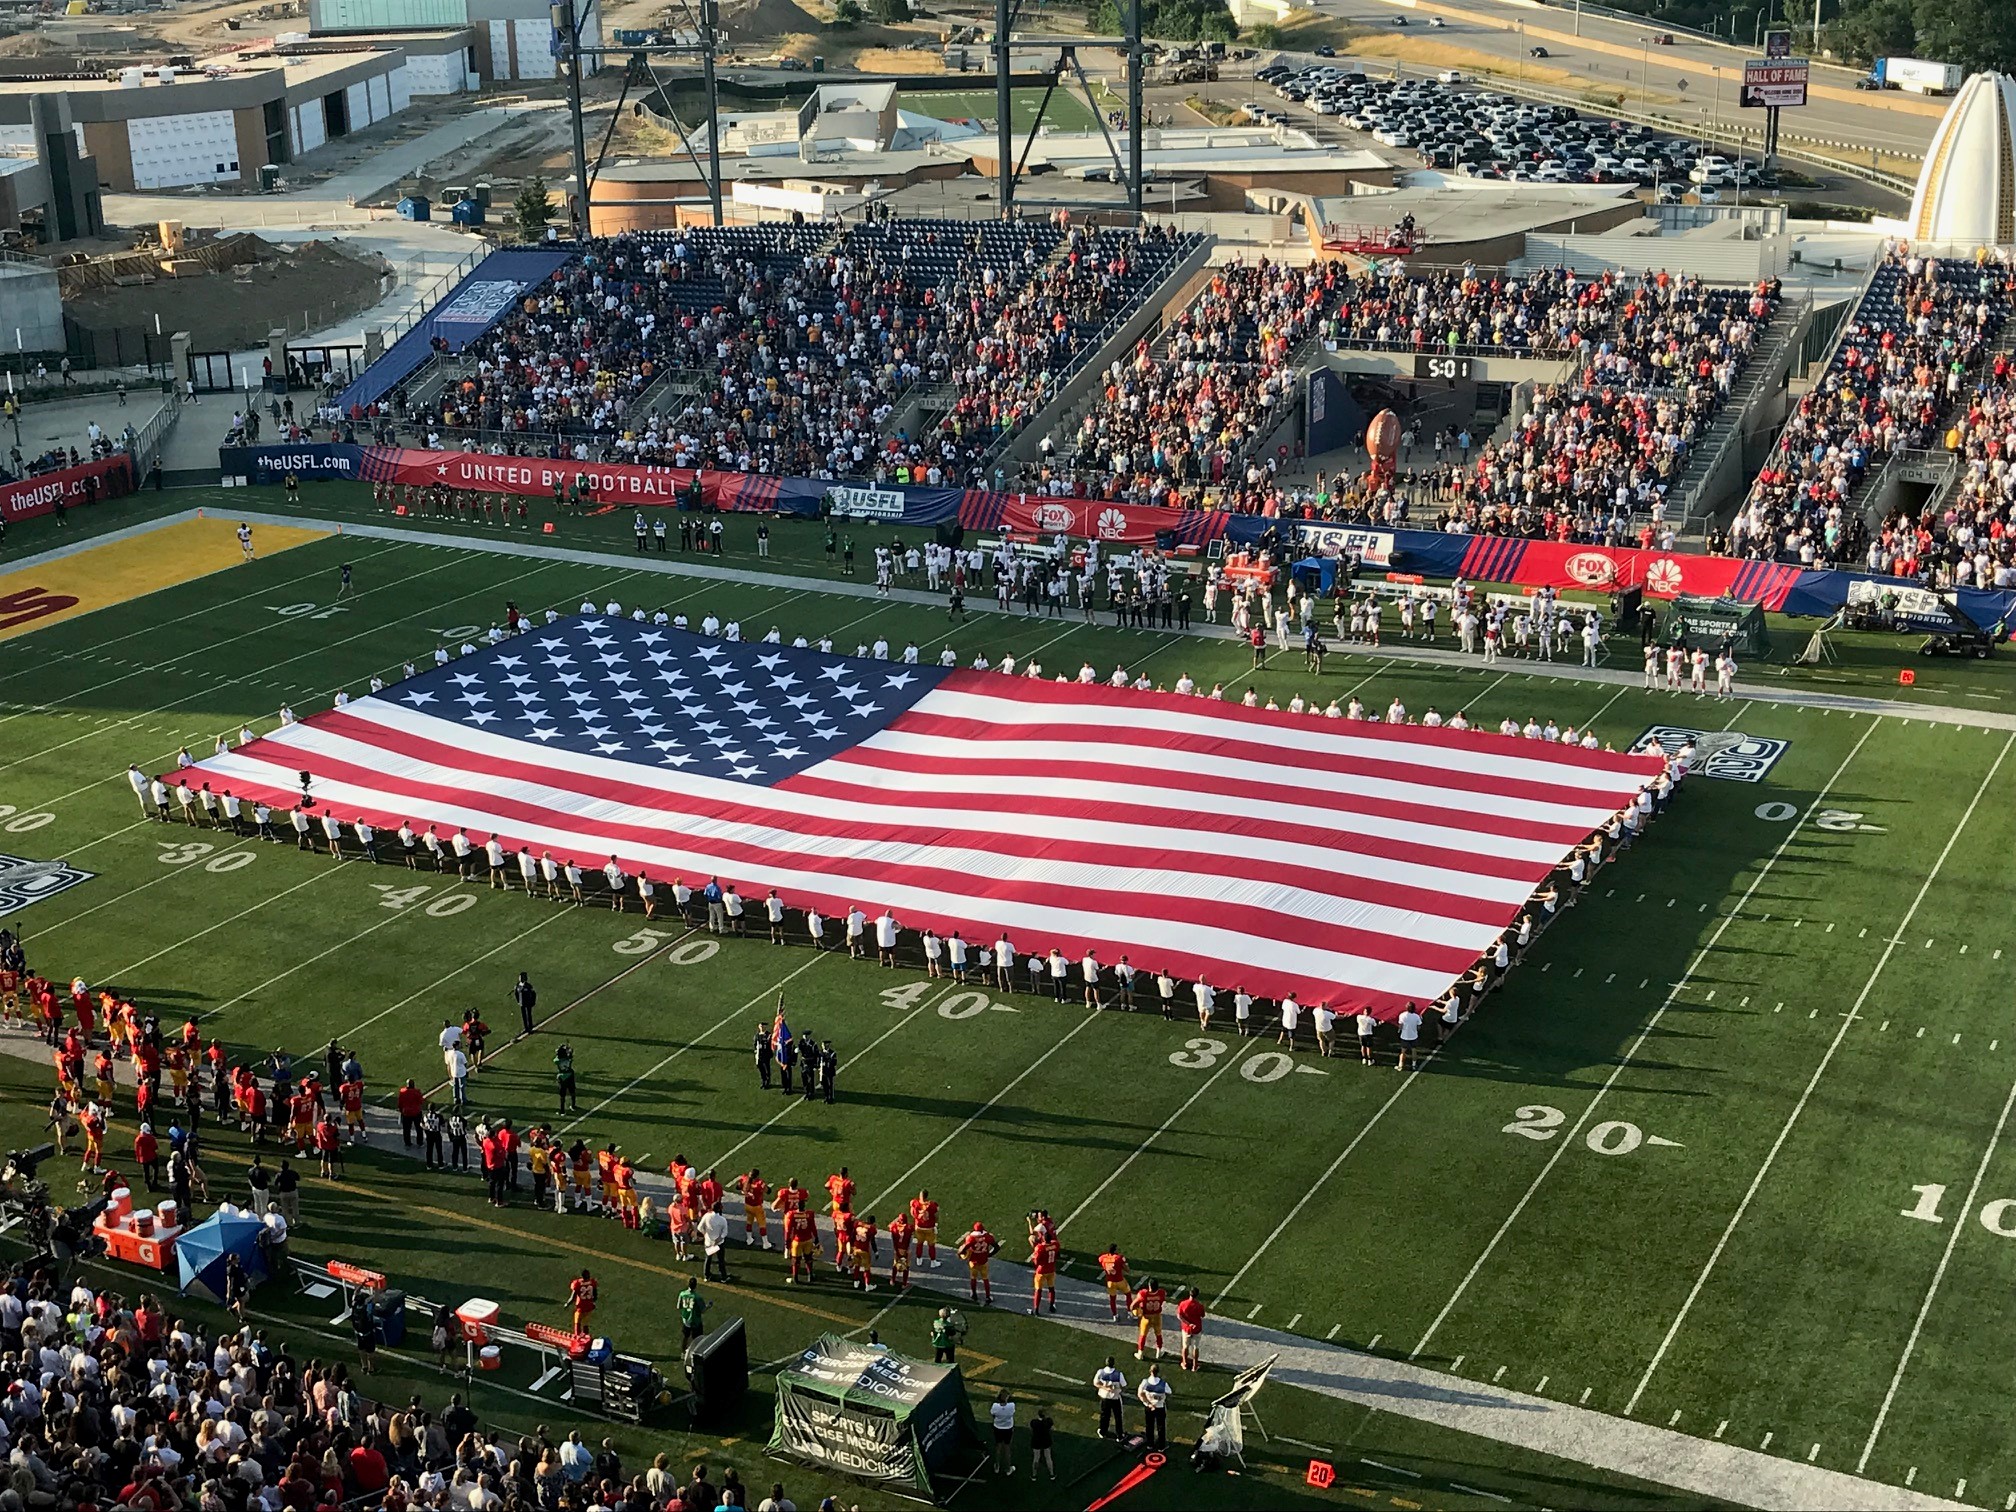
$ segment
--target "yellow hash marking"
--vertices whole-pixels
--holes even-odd
[[[234,519],[206,518],[162,526],[145,534],[97,545],[42,565],[0,575],[0,641],[29,633],[102,608],[110,607],[232,567],[242,561]],[[263,557],[328,536],[328,531],[262,524],[254,528],[254,549]]]

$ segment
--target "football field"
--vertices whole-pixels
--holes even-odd
[[[477,1006],[500,1034],[472,1092],[477,1108],[626,1149],[644,1171],[673,1159],[817,1186],[844,1163],[878,1217],[928,1185],[954,1231],[983,1217],[1017,1257],[1024,1213],[1047,1206],[1080,1280],[1103,1247],[1282,1345],[1342,1346],[1433,1377],[1433,1398],[1364,1405],[1337,1350],[1337,1383],[1271,1388],[1261,1408],[1275,1441],[1237,1481],[1166,1471],[1165,1505],[1761,1505],[1765,1471],[1807,1504],[2016,1506],[2003,1309],[2016,1278],[2016,921],[2008,901],[2016,776],[2001,668],[1924,672],[1909,704],[1851,697],[1763,666],[1734,701],[1643,690],[1628,647],[1605,670],[1333,653],[1320,680],[1285,652],[1259,670],[1232,640],[997,613],[983,593],[960,625],[918,591],[876,596],[863,528],[859,578],[828,562],[821,526],[774,521],[775,555],[759,562],[740,516],[723,559],[631,550],[627,521],[560,521],[555,536],[390,521],[344,484],[308,489],[299,542],[247,564],[212,530],[185,549],[215,553],[215,570],[125,579],[48,620],[0,628],[0,863],[63,861],[57,881],[0,882],[0,905],[41,971],[120,987],[173,1025],[192,1013],[242,1057],[353,1047],[381,1106],[405,1078],[438,1088],[440,1024]],[[1525,962],[1418,1074],[1285,1049],[1256,1037],[954,984],[758,938],[720,940],[673,917],[566,906],[435,871],[349,861],[147,817],[124,779],[294,710],[303,717],[501,619],[507,599],[532,612],[612,599],[810,636],[1019,658],[1293,695],[1590,726],[1620,750],[1654,725],[1751,737],[1721,775],[1691,777],[1670,812],[1537,942]],[[485,1208],[473,1183],[424,1172],[395,1146],[352,1153],[345,1182],[311,1189],[299,1250],[376,1265],[429,1297],[472,1290],[557,1322],[565,1276],[595,1254],[619,1345],[673,1362],[669,1246],[586,1218]],[[1057,1404],[1067,1482],[979,1487],[974,1505],[1081,1506],[1108,1485],[1079,1383],[1123,1338],[1023,1317],[1019,1294],[973,1322],[975,1404],[999,1385]],[[788,1354],[822,1329],[866,1329],[915,1354],[937,1297],[787,1290],[777,1256],[742,1254],[734,1301],[761,1360]],[[781,993],[798,1033],[834,1042],[843,1071],[831,1106],[758,1090],[749,1045]],[[35,1140],[50,1079],[39,1045],[0,1039],[1,1136]],[[580,1067],[580,1113],[555,1114],[552,1050],[564,1038]],[[540,1032],[514,1043],[510,985],[522,969],[540,989]],[[484,1404],[505,1422],[556,1412],[521,1384]],[[232,490],[203,504],[280,513],[278,493]],[[249,1153],[236,1133],[217,1136],[213,1190]],[[9,540],[12,559],[67,542],[24,527]],[[769,1402],[760,1379],[742,1438],[760,1445]],[[1202,1406],[1210,1377],[1177,1380],[1179,1408]],[[1311,1457],[1336,1463],[1334,1488],[1301,1483]],[[279,1320],[307,1330],[319,1309],[274,1301]],[[1544,1441],[1488,1400],[1555,1424]]]

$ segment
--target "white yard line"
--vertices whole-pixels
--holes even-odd
[[[206,854],[186,863],[170,868],[148,881],[127,889],[91,907],[42,927],[38,934],[46,935],[90,916],[103,909],[119,903],[142,891],[174,878],[227,854],[236,854],[231,849],[221,849],[214,854]],[[66,857],[77,855],[77,850],[71,850]],[[113,838],[110,834],[100,839]]]
[[[130,973],[174,951],[203,938],[315,883],[325,879],[337,869],[329,866],[302,882],[266,897],[247,907],[117,970],[100,974],[109,982],[116,982]]]
[[[698,1035],[683,1044],[614,1093],[560,1129],[557,1133],[564,1135],[595,1116],[639,1086],[712,1034],[720,1030],[733,1020],[766,1003],[792,980],[833,953],[820,952],[778,981],[761,991],[740,1007],[733,1010]]]
[[[344,1031],[340,1037],[346,1044],[351,1037],[372,1026],[386,1017],[435,992],[458,975],[564,917],[569,910],[555,905],[546,917],[535,924],[446,973],[387,1008]]]
[[[1717,948],[1731,922],[1740,915],[1756,891],[1803,830],[1881,722],[1874,719],[1747,886],[1735,908],[1723,915],[1706,943],[1697,952],[1682,975],[1561,1140],[1409,1354],[1410,1361],[1421,1355],[1567,1150],[1573,1147],[1583,1126],[1631,1063],[1705,960]]]
[[[1220,1312],[1228,1296],[1290,1226],[1383,1118],[1393,1105],[1414,1085],[1422,1079],[1420,1074],[1438,1057],[1443,1047],[1439,1045],[1428,1052],[1415,1073],[1404,1076],[1396,1088],[1371,1116],[1224,1286],[1211,1304],[1211,1312]]]
[[[881,1207],[891,1195],[906,1187],[910,1179],[955,1140],[1067,1044],[1102,1016],[1101,1010],[1086,1010],[1079,1024],[1055,1042],[1034,1062],[1003,1087],[981,1107],[965,1119],[950,1133],[865,1206],[867,1212]]]
[[[1966,1228],[1986,1172],[2004,1133],[2016,1102],[2016,1085],[2012,1085],[1990,1139],[1984,1149],[1963,1202],[1952,1218],[1949,1237],[1856,1466],[1858,1475],[1864,1472],[1885,1424],[1927,1318],[1937,1296],[1961,1233]]]
[[[1896,929],[1784,1123],[1625,1406],[1626,1417],[1632,1413],[1713,1272],[1728,1243],[1751,1205],[1827,1069],[1961,836],[1965,833],[1982,799],[2016,741],[2013,733],[2002,747]],[[1954,1232],[1956,1237],[1961,1223],[1956,1218]]]
[[[358,930],[346,938],[288,967],[254,987],[247,990],[197,1016],[203,1020],[212,1019],[250,997],[285,979],[300,970],[352,946],[358,941],[383,928],[398,922],[417,910],[403,909],[388,910],[386,917]],[[455,895],[460,878],[448,885],[439,896]],[[331,868],[335,869],[347,863],[331,862]]]
[[[203,607],[171,619],[150,624],[142,629],[122,635],[91,642],[90,649],[94,654],[129,640],[155,636],[167,627],[215,614],[214,605],[206,603]],[[77,653],[53,653],[44,662],[22,666],[0,674],[0,683],[41,670],[50,662],[74,659]],[[273,583],[261,592],[276,592],[313,577],[327,575],[332,569],[325,566]],[[360,556],[358,560],[374,560],[400,548],[394,543],[379,551],[373,551]],[[177,519],[161,521],[149,529],[186,522],[193,514]],[[109,542],[94,541],[78,545],[86,550]],[[221,566],[218,571],[227,571],[240,564],[234,561]],[[25,564],[10,564],[10,571],[17,570]],[[204,581],[198,578],[187,580],[191,583]],[[115,608],[121,606],[114,604],[102,607]],[[123,601],[129,603],[139,601],[135,599]],[[170,585],[178,588],[188,584]]]
[[[1243,1052],[1238,1056],[1228,1056],[1223,1064],[1201,1085],[1156,1129],[1149,1134],[1057,1227],[1060,1233],[1066,1229],[1094,1203],[1162,1135],[1168,1131],[1224,1074],[1245,1059]]]
[[[954,984],[949,982],[935,994],[908,1012],[860,1051],[850,1053],[848,1064],[850,1068],[888,1039],[947,996]],[[734,1146],[708,1163],[708,1168],[717,1169],[728,1165],[735,1155],[782,1120],[804,1105],[806,1099],[787,1097],[785,1107],[747,1135]]]
[[[27,714],[47,711],[61,704],[71,703],[88,693],[139,677],[151,676],[180,662],[207,654],[246,638],[263,633],[270,626],[262,625],[205,644],[70,692],[48,702],[23,705],[0,717],[0,726]],[[395,580],[383,587],[395,587],[438,568],[428,568]],[[387,553],[373,553],[373,557]]]
[[[255,676],[312,657],[318,656],[365,637],[382,634],[391,628],[412,619],[433,615],[448,606],[473,598],[498,592],[499,585],[487,584],[464,594],[431,604],[412,613],[384,621],[351,635],[211,684],[174,701],[133,715],[109,725],[105,725],[6,763],[0,763],[0,771],[5,771],[166,712],[192,700],[247,681]],[[394,586],[407,583],[448,567],[453,563],[443,562],[395,582]],[[255,634],[271,628],[263,625]]]

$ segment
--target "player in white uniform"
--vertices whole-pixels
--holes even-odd
[[[1733,684],[1737,669],[1733,656],[1725,652],[1716,658],[1716,691],[1719,697],[1727,697],[1733,695]]]
[[[256,553],[253,545],[252,534],[249,524],[241,522],[236,531],[236,535],[241,548],[243,560],[249,562],[255,559]]]

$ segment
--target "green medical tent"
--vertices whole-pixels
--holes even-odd
[[[922,1363],[880,1348],[826,1333],[777,1376],[775,1421],[769,1452],[881,1485],[899,1493],[935,1501],[934,1480],[965,1475],[978,1463],[981,1445],[958,1367]]]

